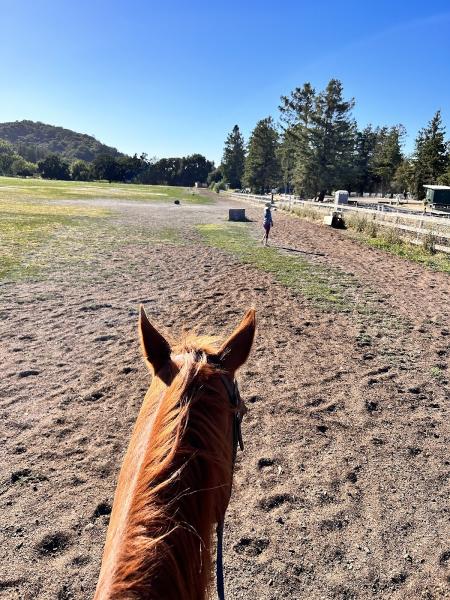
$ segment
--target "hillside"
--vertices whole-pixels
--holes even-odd
[[[117,149],[103,144],[92,136],[75,132],[65,128],[27,120],[11,122],[0,123],[0,138],[13,144],[17,152],[27,160],[35,162],[51,153],[58,153],[70,161],[77,159],[92,161],[100,154],[120,155]]]

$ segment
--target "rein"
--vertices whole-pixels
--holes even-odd
[[[241,400],[238,385],[235,378],[232,383],[225,375],[221,375],[221,380],[227,391],[231,404],[236,410],[233,420],[233,443],[232,466],[232,479],[233,477],[234,469],[237,453],[238,444],[242,452],[244,447],[242,436],[241,425],[242,417],[238,410]],[[216,575],[217,592],[219,600],[225,600],[223,563],[223,540],[225,513],[224,513],[216,528],[217,544]]]

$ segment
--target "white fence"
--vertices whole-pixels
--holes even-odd
[[[435,249],[446,252],[450,252],[450,215],[439,217],[428,214],[416,214],[405,211],[396,211],[394,206],[385,207],[381,204],[374,208],[351,205],[340,205],[336,207],[334,203],[326,202],[317,202],[301,200],[294,196],[284,195],[279,195],[281,202],[276,200],[274,204],[282,209],[292,209],[296,207],[307,207],[328,215],[335,210],[347,213],[360,214],[372,219],[377,224],[384,227],[396,228],[405,233],[409,240],[414,243],[421,243],[420,238],[425,235],[432,234],[438,238],[439,243]],[[265,203],[271,201],[271,195],[262,196],[262,195],[231,193],[232,196],[240,199],[257,203]]]

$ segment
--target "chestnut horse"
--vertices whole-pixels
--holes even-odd
[[[217,349],[212,338],[188,335],[181,344],[172,348],[166,340],[150,323],[142,306],[139,323],[141,346],[147,363],[154,376],[138,416],[119,476],[106,540],[101,569],[94,600],[204,600],[209,592],[212,576],[212,551],[214,525],[222,523],[231,493],[234,461],[240,422],[245,410],[237,389],[234,372],[248,359],[255,332],[255,311],[250,309],[232,335]]]

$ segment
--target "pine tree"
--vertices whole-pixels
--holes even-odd
[[[280,152],[280,160],[285,187],[294,182],[297,193],[301,195],[315,195],[316,187],[312,180],[310,169],[312,162],[312,149],[309,142],[311,124],[315,105],[317,99],[315,89],[307,82],[301,87],[294,88],[289,97],[282,96],[279,108],[281,115],[281,125],[284,132]]]
[[[322,200],[326,192],[346,184],[354,178],[354,156],[356,132],[356,124],[350,113],[355,103],[352,99],[347,101],[343,99],[343,88],[340,81],[331,79],[324,91],[317,94],[309,83],[293,91],[290,97],[281,97],[281,117],[287,131],[296,141],[295,156],[294,180],[297,192],[307,196],[318,196]]]
[[[396,192],[404,193],[413,189],[414,185],[414,164],[410,158],[404,158],[403,160],[396,170],[395,175],[393,181],[393,186]]]
[[[244,173],[245,159],[245,155],[244,140],[239,129],[238,125],[234,125],[232,132],[228,136],[225,142],[224,150],[221,167],[225,181],[229,184],[231,188],[242,188],[241,181]]]
[[[278,148],[278,158],[280,166],[281,178],[284,188],[284,193],[291,193],[296,156],[295,138],[287,131],[286,131]]]
[[[278,184],[280,179],[280,165],[277,157],[278,141],[278,134],[274,126],[272,118],[268,117],[259,121],[251,134],[248,146],[248,154],[245,162],[244,181],[245,185],[251,188],[255,193],[265,193]]]
[[[343,186],[344,182],[350,178],[353,167],[353,156],[356,132],[356,124],[351,115],[354,104],[354,99],[344,100],[342,83],[338,80],[331,79],[326,88],[317,98],[315,113],[313,117],[314,125],[312,138],[315,148],[315,167],[319,200],[323,198],[326,192]]]
[[[354,185],[357,191],[361,196],[365,192],[371,192],[375,191],[375,176],[373,172],[373,157],[377,139],[377,132],[370,124],[362,130],[357,132],[356,138],[355,155],[355,176]]]
[[[377,128],[376,133],[376,139],[372,162],[372,169],[377,181],[378,186],[382,194],[393,192],[393,185],[395,173],[403,160],[403,156],[401,150],[401,141],[406,132],[402,124],[388,128],[388,127]]]
[[[426,128],[420,130],[416,139],[416,146],[414,154],[414,190],[415,194],[418,199],[423,199],[425,196],[424,184],[434,184],[441,180],[447,169],[449,162],[449,151],[448,144],[445,140],[445,128],[442,123],[441,114],[438,110]]]

